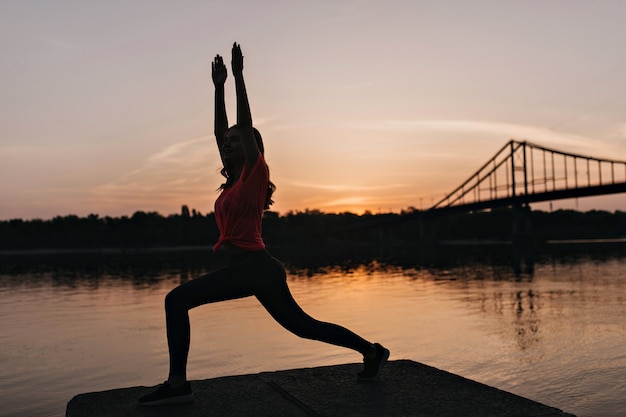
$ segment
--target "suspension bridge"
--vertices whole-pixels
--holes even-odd
[[[419,219],[422,238],[436,239],[434,230],[426,231],[425,229],[434,227],[430,220],[447,215],[481,211],[503,207],[512,207],[514,216],[512,228],[513,238],[529,233],[530,226],[528,216],[530,203],[622,193],[626,193],[626,161],[607,159],[581,155],[548,148],[526,141],[511,140],[464,182],[428,209],[415,211],[404,215],[400,218],[390,217],[377,218],[338,228],[332,230],[343,232],[372,227],[383,228],[388,225],[415,219]]]
[[[523,260],[529,273],[533,267],[533,230],[530,212],[530,203],[622,193],[626,192],[626,161],[613,160],[581,155],[548,148],[526,141],[511,140],[464,182],[427,210],[417,210],[399,217],[387,217],[377,218],[336,229],[335,232],[346,232],[374,227],[378,228],[381,243],[393,241],[393,231],[387,227],[395,223],[418,220],[419,226],[420,255],[423,262],[436,260],[440,252],[438,248],[442,242],[437,237],[437,219],[448,215],[475,212],[503,207],[512,207],[510,241],[491,241],[491,244],[511,243],[512,249],[512,264],[516,272],[521,272]]]
[[[507,206],[518,207],[538,202],[621,193],[626,192],[626,161],[612,160],[580,155],[552,149],[525,141],[511,140],[463,183],[427,210],[419,214],[429,216],[438,216],[456,213],[469,212]]]

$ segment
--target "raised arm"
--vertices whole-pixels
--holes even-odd
[[[237,125],[240,132],[241,140],[245,156],[246,162],[249,168],[253,167],[257,160],[260,152],[254,136],[251,113],[243,75],[243,57],[240,46],[235,42],[232,49],[232,59],[231,64],[236,86],[237,110]]]
[[[228,123],[225,105],[224,91],[224,87],[227,76],[227,70],[220,55],[216,55],[212,64],[212,77],[215,88],[215,103],[214,132],[219,150],[221,148],[225,133],[228,128]]]

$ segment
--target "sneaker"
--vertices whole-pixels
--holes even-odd
[[[376,354],[375,358],[369,359],[364,357],[364,371],[358,374],[358,378],[363,381],[370,380],[377,380],[380,372],[383,367],[387,361],[391,352],[378,343],[373,344],[376,348]]]
[[[174,388],[166,381],[158,387],[155,391],[140,398],[139,403],[140,406],[153,406],[169,404],[183,404],[192,402],[194,396],[189,382],[187,382],[179,388]]]

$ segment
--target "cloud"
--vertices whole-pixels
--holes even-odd
[[[318,189],[333,192],[357,192],[368,191],[387,190],[391,188],[396,188],[405,187],[409,184],[393,184],[375,185],[365,186],[350,184],[316,184],[293,181],[286,181],[287,184],[294,187],[309,188]]]
[[[486,134],[493,137],[502,138],[503,142],[510,139],[521,140],[527,140],[546,147],[555,147],[564,152],[589,154],[594,157],[598,150],[598,139],[576,134],[560,132],[545,127],[519,124],[484,121],[462,120],[398,120],[389,119],[376,121],[367,121],[350,124],[352,128],[404,132],[436,133],[441,134]]]
[[[114,180],[96,187],[92,192],[92,199],[97,200],[102,204],[113,206],[121,205],[139,207],[152,207],[160,210],[163,206],[176,207],[186,203],[195,203],[208,208],[209,201],[214,197],[209,194],[219,186],[219,180],[216,174],[221,166],[218,152],[207,137],[200,137],[171,145],[147,157],[139,168],[120,176]]]
[[[64,40],[51,38],[47,37],[37,37],[38,40],[45,43],[49,46],[57,47],[58,48],[69,51],[83,51],[85,47],[74,42],[69,42]]]
[[[615,131],[615,135],[616,135],[618,139],[622,140],[626,139],[626,123],[621,123],[617,125],[616,125],[614,129]]]

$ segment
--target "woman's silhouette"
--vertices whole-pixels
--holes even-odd
[[[229,128],[224,101],[224,85],[227,78],[227,71],[221,56],[217,55],[212,64],[212,77],[215,88],[215,118],[214,131],[223,165],[222,174],[226,180],[215,203],[215,214],[220,236],[213,250],[224,259],[224,266],[205,275],[187,282],[172,290],[165,298],[166,322],[170,364],[169,378],[152,393],[140,398],[139,405],[156,405],[188,402],[193,400],[192,390],[186,379],[186,369],[190,340],[189,309],[205,304],[254,295],[278,323],[300,337],[317,340],[352,349],[364,356],[364,370],[357,376],[362,380],[376,379],[389,356],[389,351],[380,345],[369,342],[344,327],[316,320],[304,312],[293,299],[286,282],[286,274],[282,264],[267,252],[261,234],[262,212],[272,204],[271,197],[275,187],[269,180],[269,171],[264,159],[264,149],[261,135],[253,126],[243,75],[243,56],[239,45],[235,43],[232,48],[232,70],[236,87],[237,109],[237,124]]]

